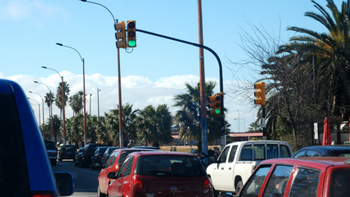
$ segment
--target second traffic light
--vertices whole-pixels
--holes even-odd
[[[114,26],[116,31],[115,35],[116,39],[116,42],[117,48],[127,48],[126,43],[126,39],[125,22],[123,21],[119,23],[115,23]]]
[[[261,82],[259,83],[255,83],[254,85],[254,89],[260,89],[254,92],[254,96],[257,97],[254,101],[254,103],[260,105],[265,106],[266,102],[265,104],[265,82]]]
[[[134,20],[128,20],[127,23],[127,46],[131,48],[137,47],[136,46],[136,21]]]
[[[209,114],[212,115],[217,115],[217,116],[222,114],[222,95],[221,93],[217,93],[217,94],[208,97],[209,105],[208,104],[209,108]]]

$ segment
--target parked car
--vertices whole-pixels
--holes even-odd
[[[57,152],[58,152],[54,142],[52,141],[46,140],[44,141],[48,157],[49,157],[51,165],[54,166],[56,166],[57,158]]]
[[[121,166],[127,155],[128,155],[133,152],[146,151],[156,151],[158,150],[148,149],[143,149],[133,148],[135,149],[127,148],[122,148],[114,150],[106,162],[103,166],[98,177],[98,196],[106,196],[108,186],[111,180],[111,179],[107,177],[108,173],[111,172],[117,172]]]
[[[134,147],[130,147],[133,148],[142,148],[155,149],[159,150],[160,148],[159,147],[151,146],[136,146]]]
[[[73,161],[75,160],[75,156],[77,151],[76,146],[72,144],[68,144],[70,145],[62,145],[59,151],[58,157],[59,161],[62,161],[64,159],[73,159]]]
[[[261,162],[239,193],[239,197],[283,196],[286,197],[343,197],[350,195],[350,159],[345,157],[303,157],[305,158],[272,159]]]
[[[146,152],[135,152],[128,155],[118,172],[112,172],[108,173],[108,178],[113,179],[108,187],[108,196],[131,196],[135,197],[148,196],[189,196],[193,197],[197,196],[208,197],[213,197],[213,191],[210,182],[203,166],[199,160],[195,155],[189,153],[157,151],[150,151]]]
[[[46,147],[45,145],[51,145],[51,143],[47,143],[43,140],[43,136],[39,129],[38,125],[27,97],[22,89],[16,82],[4,79],[0,79],[0,168],[0,196],[3,197],[13,196],[28,197],[44,196],[49,197],[65,196],[73,194],[73,175],[67,172],[63,173],[53,173]]]
[[[82,160],[84,149],[84,147],[81,147],[77,152],[75,155],[75,160],[74,158],[75,166],[82,167],[83,163],[82,165]]]
[[[350,157],[350,146],[342,145],[322,145],[318,146],[309,146],[299,149],[298,151],[294,153],[292,157],[294,158],[301,157],[322,157],[333,156],[346,157]]]
[[[91,167],[93,169],[98,169],[102,168],[102,165],[101,160],[104,154],[108,147],[106,146],[101,146],[103,147],[99,147],[96,149],[92,158]]]
[[[119,149],[119,147],[108,147],[106,151],[104,153],[101,159],[101,161],[102,167],[103,165],[107,160],[112,152],[116,149]]]
[[[84,148],[84,152],[82,154],[82,166],[85,167],[89,167],[91,164],[92,158],[96,149],[99,147],[104,146],[108,146],[104,144],[93,143],[89,143],[91,144],[87,144]]]
[[[292,156],[292,151],[290,145],[286,142],[282,141],[262,140],[254,140],[252,141],[245,141],[235,142],[227,144],[221,152],[216,162],[216,163],[211,164],[207,167],[206,171],[214,188],[214,193],[217,194],[221,192],[228,192],[235,193],[241,189],[252,173],[255,167],[259,165],[263,160],[274,158],[288,158]]]

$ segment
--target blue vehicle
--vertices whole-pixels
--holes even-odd
[[[328,156],[335,157],[350,157],[350,146],[342,145],[320,145],[318,146],[310,146],[304,147],[300,149],[296,152],[294,154],[292,157],[294,158],[301,157],[330,157]]]
[[[73,176],[69,173],[64,172],[60,173],[53,173],[41,133],[40,132],[32,110],[27,98],[21,87],[15,82],[8,80],[0,79],[0,169],[0,196],[37,197],[54,197],[72,195],[74,188]]]

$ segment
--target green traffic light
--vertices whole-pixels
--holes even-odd
[[[136,41],[134,40],[129,40],[128,43],[129,47],[135,47],[136,45]]]
[[[220,109],[215,109],[215,113],[218,114],[220,114],[221,109],[220,111]]]

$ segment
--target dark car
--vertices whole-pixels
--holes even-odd
[[[102,166],[104,163],[105,163],[111,154],[115,149],[119,149],[119,147],[108,147],[104,153],[101,159]]]
[[[91,168],[94,169],[98,169],[102,168],[102,165],[101,160],[104,154],[108,147],[106,146],[101,146],[103,147],[98,147],[95,151],[93,158],[92,156]]]
[[[83,167],[82,166],[82,160],[84,149],[84,147],[83,147],[79,149],[75,155],[75,160],[74,158],[75,166]]]
[[[82,166],[84,167],[88,167],[91,165],[93,154],[94,156],[95,150],[99,147],[104,146],[108,146],[104,144],[94,143],[89,143],[91,144],[87,144],[84,148],[84,151],[82,155]]]
[[[144,148],[151,149],[155,149],[159,150],[160,148],[159,147],[151,146],[137,146],[133,147],[130,148]]]
[[[45,145],[52,144],[44,142],[42,133],[39,128],[28,99],[23,90],[17,83],[9,80],[0,79],[0,169],[0,197],[12,196],[29,197],[54,197],[72,195],[74,187],[73,176],[69,173],[53,173],[48,154]]]
[[[120,168],[117,172],[110,172],[107,176],[113,180],[108,186],[108,196],[131,196],[135,197],[150,196],[189,196],[214,197],[213,190],[206,172],[200,161],[195,155],[188,153],[157,151],[148,151],[146,152],[135,152],[128,155]]]
[[[67,145],[62,145],[59,151],[58,156],[59,161],[62,161],[64,159],[73,159],[74,162],[75,158],[75,155],[77,151],[76,146],[71,144]]]
[[[333,156],[346,157],[350,157],[350,146],[338,145],[324,145],[320,146],[309,146],[299,149],[297,152],[296,151],[292,157],[294,158],[301,157],[326,157]]]
[[[57,156],[57,149],[54,142],[52,141],[44,140],[46,141],[44,141],[47,153],[48,156],[52,165],[52,166],[56,166]]]

